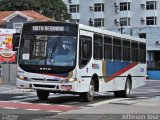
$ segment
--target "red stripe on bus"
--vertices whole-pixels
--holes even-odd
[[[112,77],[109,77],[109,80],[113,80],[115,77],[119,76],[130,69],[136,66],[138,63],[133,63],[128,66],[124,68],[112,75]]]

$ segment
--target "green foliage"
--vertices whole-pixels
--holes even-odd
[[[51,18],[55,18],[55,20],[64,21],[62,20],[67,20],[71,18],[70,14],[67,12],[67,8],[65,4],[64,4],[62,0],[0,0],[0,11],[12,11],[29,10],[35,10],[35,11],[40,13]]]

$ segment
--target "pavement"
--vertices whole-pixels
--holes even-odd
[[[22,93],[33,92],[36,90],[30,89],[21,89],[17,88],[15,84],[0,84],[0,93]]]
[[[71,111],[56,113],[55,113],[50,116],[42,117],[40,116],[32,120],[67,120],[65,119],[72,120],[82,120],[80,119],[88,120],[92,119],[93,120],[107,120],[105,119],[110,120],[120,119],[124,113],[127,114],[160,114],[160,99],[159,90],[160,92],[159,86],[160,80],[148,80],[149,82],[144,86],[135,90],[134,90],[132,98],[123,98],[107,99],[100,102],[95,103],[91,103],[82,107],[82,109],[75,110]],[[15,84],[0,84],[0,93],[1,95],[5,95],[8,93],[31,93],[31,91],[34,95],[35,91],[36,90],[28,89],[20,89],[16,88]],[[23,103],[16,103],[18,102],[11,104],[14,105],[25,104]],[[51,98],[52,103],[48,102],[49,104],[54,103],[56,103]],[[76,106],[75,103],[72,103],[73,106]],[[22,111],[22,109],[18,109],[16,110]],[[136,97],[134,97],[134,94],[136,94]],[[8,102],[7,104],[4,105],[8,105]],[[35,103],[30,103],[33,104]],[[37,103],[40,104],[42,103]],[[63,102],[62,105],[64,104]],[[115,114],[117,115],[112,115]]]

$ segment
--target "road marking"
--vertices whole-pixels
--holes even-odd
[[[106,96],[114,94],[109,92],[102,93],[104,92],[95,92],[95,95]]]
[[[70,106],[63,105],[51,104],[46,105],[34,103],[32,104],[21,103],[8,101],[2,102],[0,100],[0,107],[3,108],[7,108],[9,109],[14,108],[26,110],[28,109],[29,110],[35,110],[35,112],[38,108],[38,110],[49,111],[57,111],[64,112],[76,110],[80,109],[80,107]]]
[[[1,108],[10,109],[16,109],[18,108],[10,107],[3,107]]]
[[[34,95],[26,95],[28,96],[24,95],[22,96],[15,96],[11,98],[16,99],[23,98],[32,97],[32,98],[36,96]]]
[[[26,109],[24,110],[35,111],[40,111],[40,109]]]
[[[15,101],[19,102],[23,101],[27,101],[34,100],[38,100],[38,98],[36,97],[31,97],[33,98],[28,98],[17,100],[12,100]]]
[[[108,104],[112,102],[123,100],[130,99],[128,98],[116,98],[111,100],[107,100],[100,102],[96,103],[87,105],[88,106],[92,106],[92,107],[101,105],[106,104]]]
[[[46,112],[55,112],[59,113],[63,111],[52,110],[50,110]]]

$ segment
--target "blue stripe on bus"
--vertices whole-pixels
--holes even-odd
[[[106,75],[111,76],[113,75],[124,68],[130,65],[130,62],[126,62],[114,61],[107,61],[106,64]]]

